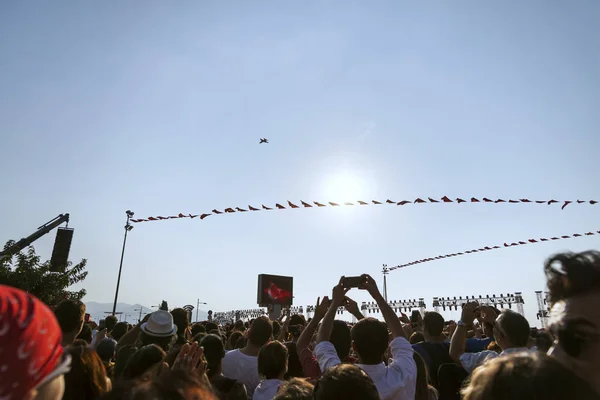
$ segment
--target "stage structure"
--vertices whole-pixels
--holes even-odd
[[[388,303],[396,313],[406,311],[411,311],[415,309],[419,310],[421,314],[424,314],[426,307],[425,301],[423,297],[418,299],[400,300],[396,300],[388,301]],[[376,302],[362,302],[361,309],[362,313],[366,316],[370,313],[379,313],[380,309]]]
[[[510,309],[512,309],[512,304],[516,305],[517,311],[519,314],[524,315],[524,301],[522,296],[522,292],[516,292],[513,294],[501,294],[498,296],[494,294],[476,297],[474,296],[462,298],[462,296],[456,297],[434,297],[432,306],[436,312],[440,312],[440,308],[445,311],[446,308],[458,310],[458,308],[469,302],[477,301],[481,305],[487,305],[487,306],[504,308],[505,304]]]
[[[537,319],[540,321],[542,328],[546,328],[548,325],[548,321],[550,314],[550,309],[549,292],[536,291],[536,296],[538,308]]]

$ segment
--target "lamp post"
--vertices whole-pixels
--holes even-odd
[[[382,271],[384,279],[384,297],[386,302],[388,301],[387,292],[387,284],[386,277],[389,272],[389,270],[386,264],[383,264],[383,269]]]
[[[133,228],[129,221],[134,216],[134,212],[127,210],[126,213],[127,218],[126,221],[123,244],[118,276],[116,289],[115,296],[112,313],[114,315],[116,311],[117,302],[121,276],[123,262],[127,236],[128,232],[132,230]]]
[[[198,316],[199,306],[200,304],[207,305],[207,303],[205,302],[200,302],[199,298],[198,300],[197,298],[196,316],[196,322],[198,322]]]

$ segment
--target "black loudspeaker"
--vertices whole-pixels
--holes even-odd
[[[58,228],[50,263],[52,272],[63,272],[66,268],[70,249],[73,236],[74,230],[70,228]]]

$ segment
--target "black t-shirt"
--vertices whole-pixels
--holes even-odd
[[[247,391],[244,384],[234,379],[229,378],[222,375],[217,375],[210,378],[210,382],[218,396],[220,400],[247,400]]]

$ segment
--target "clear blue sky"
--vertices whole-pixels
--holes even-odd
[[[126,208],[140,217],[202,212],[210,209],[300,200],[395,199],[433,196],[600,199],[598,155],[600,151],[600,2],[543,1],[365,2],[360,1],[246,2],[50,2],[0,2],[0,170],[2,174],[0,240],[19,239],[59,213],[69,212],[75,233],[70,259],[88,258],[87,301],[113,301]],[[268,213],[250,213],[137,225],[129,236],[119,301],[152,305],[165,298],[172,306],[205,301],[212,310],[255,307],[257,273],[271,273],[295,276],[296,304],[305,305],[327,293],[340,276],[370,272],[381,282],[381,264],[394,265],[425,257],[514,240],[600,229],[599,205],[559,207],[483,204],[298,210]],[[600,247],[600,237],[522,247],[434,262],[392,272],[388,281],[389,299],[446,296],[524,291],[529,318],[535,318],[534,290],[543,289],[542,261],[550,254],[567,249],[577,251]],[[38,253],[49,258],[55,233],[35,243]],[[367,299],[364,293],[350,292],[359,302]],[[257,145],[260,137],[270,138],[270,145]]]

